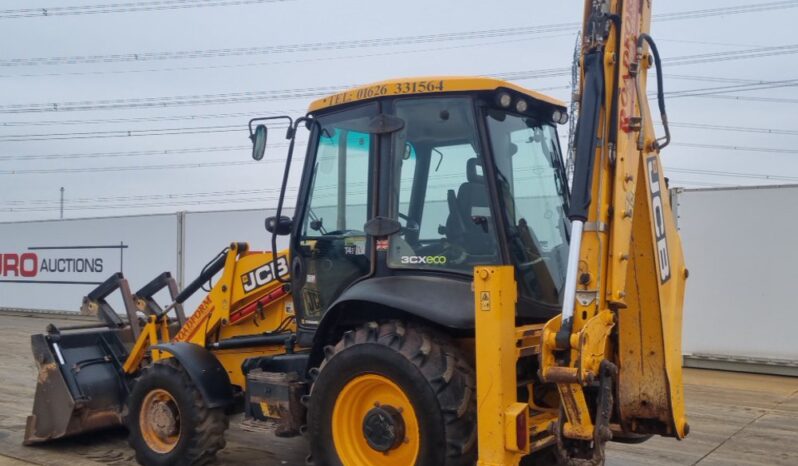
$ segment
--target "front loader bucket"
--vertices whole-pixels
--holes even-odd
[[[121,414],[128,391],[121,367],[127,352],[122,342],[130,329],[110,329],[106,328],[62,333],[50,325],[47,334],[33,335],[31,339],[33,354],[38,367],[37,384],[32,415],[27,420],[24,443],[28,445],[118,425],[122,422]]]

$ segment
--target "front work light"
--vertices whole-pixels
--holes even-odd
[[[512,98],[510,94],[506,92],[502,92],[497,95],[497,102],[500,107],[507,108],[510,106],[512,102]]]

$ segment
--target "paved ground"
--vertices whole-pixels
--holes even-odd
[[[798,465],[798,378],[791,378],[685,369],[687,409],[691,432],[689,438],[681,442],[670,439],[655,438],[641,445],[610,444],[607,465],[619,466],[634,465]],[[13,466],[34,464],[71,466],[106,465],[122,466],[135,464],[123,430],[99,434],[93,434],[41,447],[29,448],[21,445],[26,417],[31,411],[35,383],[36,371],[30,352],[29,334],[41,332],[51,320],[58,325],[59,319],[0,314],[0,464]],[[248,432],[239,419],[235,419],[227,436],[227,447],[219,454],[220,464],[301,465],[306,454],[306,446],[302,439],[279,439],[267,432]]]

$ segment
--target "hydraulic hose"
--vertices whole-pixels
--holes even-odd
[[[175,301],[176,303],[181,304],[184,302],[207,282],[217,273],[223,269],[226,261],[227,253],[228,248],[226,248],[216,256],[213,261],[206,265],[201,274],[190,283],[176,296]]]
[[[654,143],[654,150],[660,150],[666,147],[671,141],[671,137],[665,105],[665,101],[663,85],[663,76],[661,59],[656,44],[651,36],[645,33],[641,33],[637,41],[637,48],[638,62],[642,60],[644,42],[648,44],[651,50],[654,59],[657,75],[657,95],[658,105],[665,134],[663,138],[656,139]],[[640,83],[640,73],[638,73],[636,84],[641,113],[641,118],[644,110],[642,104],[645,94]],[[642,149],[642,142],[644,138],[644,125],[640,133],[638,146]]]

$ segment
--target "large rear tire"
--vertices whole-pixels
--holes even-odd
[[[140,464],[148,466],[190,466],[207,464],[214,460],[216,453],[225,446],[224,433],[230,423],[222,408],[209,409],[206,405],[204,399],[183,368],[174,359],[166,359],[147,366],[136,380],[128,401],[128,411],[125,421],[129,431],[129,443],[136,453],[136,459]]]
[[[312,388],[309,405],[308,430],[313,463],[320,466],[446,466],[473,465],[476,458],[476,413],[474,372],[448,337],[421,326],[392,321],[381,324],[371,322],[356,330],[347,332],[336,345],[325,348],[325,357]]]

